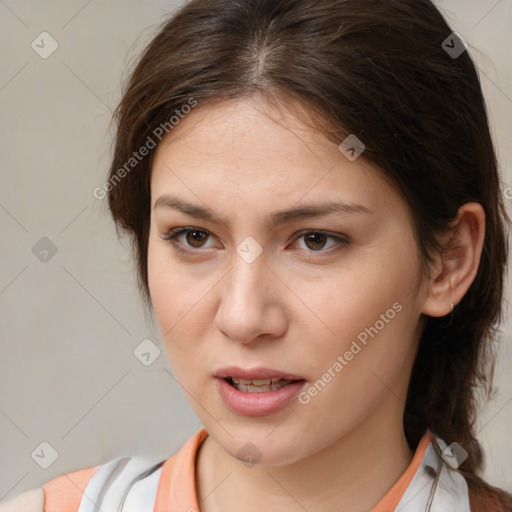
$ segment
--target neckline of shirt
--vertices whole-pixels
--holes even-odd
[[[196,475],[196,458],[200,445],[209,435],[205,428],[201,427],[191,436],[177,453],[165,461],[161,469],[161,476],[154,511],[159,512],[168,512],[181,511],[196,512],[200,509],[197,500]],[[427,430],[422,437],[419,442],[409,466],[391,488],[373,509],[371,512],[389,512],[395,510],[413,480],[424,460],[427,450],[433,439],[432,433]],[[428,464],[429,468],[434,465]]]

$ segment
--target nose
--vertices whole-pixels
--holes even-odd
[[[287,329],[286,308],[282,301],[286,298],[286,288],[276,276],[275,271],[269,268],[263,254],[250,264],[237,254],[233,259],[233,267],[226,277],[219,284],[221,297],[215,320],[217,328],[229,339],[240,343],[249,344],[259,340],[281,337]]]

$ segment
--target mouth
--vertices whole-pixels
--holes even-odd
[[[252,368],[244,368],[233,366],[229,366],[216,371],[214,375],[217,385],[217,389],[221,398],[230,409],[237,414],[249,417],[270,415],[276,413],[291,403],[306,383],[306,379],[301,376],[275,369],[261,366]]]
[[[261,366],[254,368],[242,368],[235,366],[231,366],[220,369],[215,372],[214,376],[225,381],[233,388],[241,392],[248,393],[266,393],[276,391],[299,381],[304,382],[305,380],[303,377],[279,370]]]
[[[278,378],[260,379],[246,379],[235,377],[228,377],[223,379],[234,388],[241,392],[250,393],[261,393],[274,391],[298,381],[299,380],[294,380]]]

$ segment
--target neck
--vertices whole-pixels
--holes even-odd
[[[288,512],[292,510],[321,510],[325,512],[354,511],[371,511],[386,494],[408,467],[413,457],[413,453],[408,446],[402,426],[403,412],[389,416],[389,404],[383,405],[370,417],[323,450],[293,463],[277,466],[254,465],[250,467],[226,453],[209,435],[203,443],[197,456],[197,495],[201,512],[232,512],[241,510],[253,512],[269,509],[279,512]],[[387,410],[386,416],[378,413]]]

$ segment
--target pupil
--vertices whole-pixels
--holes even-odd
[[[311,247],[314,248],[321,248],[325,243],[325,241],[326,235],[321,233],[314,233],[316,234],[311,234],[306,236],[306,240],[309,242],[313,240],[311,239],[316,239],[321,238],[320,247]],[[315,244],[315,242],[312,243]]]
[[[197,234],[199,238],[204,237],[205,237],[205,233],[198,231],[191,231],[187,233],[187,242],[191,245],[195,247],[200,247],[201,245],[200,243],[196,244],[196,243],[201,241],[196,238]],[[192,239],[192,243],[191,244],[190,235],[194,235]]]

